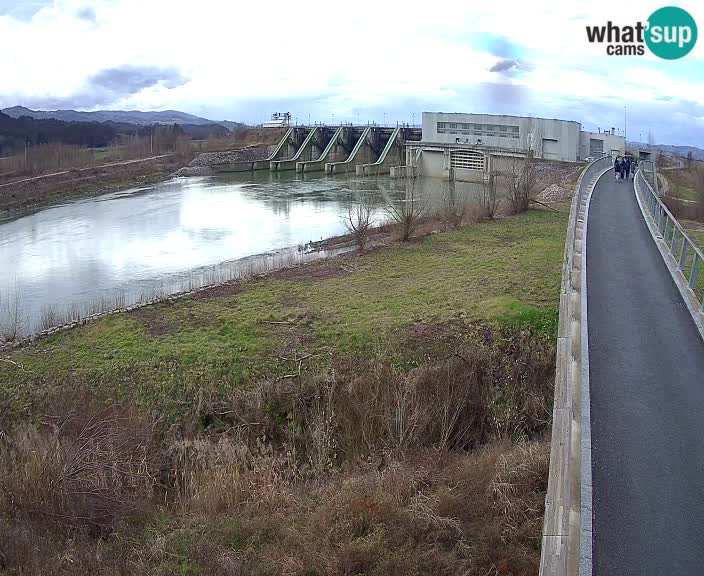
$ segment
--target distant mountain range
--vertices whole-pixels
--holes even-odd
[[[9,108],[10,115],[0,111],[0,156],[13,155],[27,146],[32,146],[53,143],[60,143],[91,148],[110,146],[119,140],[136,136],[144,137],[148,136],[160,138],[185,137],[192,140],[227,137],[230,133],[230,129],[224,125],[195,116],[178,112],[103,112],[86,113],[71,111],[43,112],[20,107]],[[112,113],[119,121],[108,119]]]
[[[37,119],[54,119],[66,122],[116,122],[143,126],[153,124],[174,124],[207,125],[218,124],[225,127],[231,131],[236,128],[244,126],[244,124],[230,121],[215,121],[175,110],[157,111],[142,111],[100,110],[91,112],[71,110],[56,110],[50,111],[34,110],[21,106],[14,106],[2,110],[3,113],[13,118],[18,118],[22,116],[27,116]]]
[[[670,155],[686,158],[691,150],[692,154],[692,157],[697,160],[704,160],[704,151],[703,149],[691,146],[681,146],[662,144],[656,144],[650,145],[629,141],[628,144],[634,147],[642,148],[645,147],[669,154]]]

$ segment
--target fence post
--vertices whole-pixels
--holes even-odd
[[[690,275],[689,282],[689,288],[694,290],[697,285],[699,264],[700,260],[698,254],[695,252],[692,268]]]
[[[679,267],[680,271],[684,271],[686,263],[686,257],[688,246],[687,238],[683,236],[682,247],[682,249],[679,261]]]
[[[665,217],[665,223],[663,233],[663,240],[668,247],[669,241],[668,243],[669,230],[670,222],[669,218]]]

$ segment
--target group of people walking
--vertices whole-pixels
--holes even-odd
[[[635,174],[637,163],[636,159],[629,156],[623,157],[617,156],[614,162],[615,177],[617,181],[622,180],[627,180],[633,177]]]

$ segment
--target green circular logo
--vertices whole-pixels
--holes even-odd
[[[692,16],[686,11],[678,7],[669,6],[658,9],[650,16],[645,27],[645,41],[649,49],[657,56],[664,59],[673,60],[683,57],[691,51],[697,41],[697,26]]]

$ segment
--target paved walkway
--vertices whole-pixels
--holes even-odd
[[[587,255],[587,282],[593,477],[594,576],[672,576],[704,574],[704,344],[646,226],[635,199],[632,182],[614,182],[612,170],[600,179],[592,196],[588,220]]]

